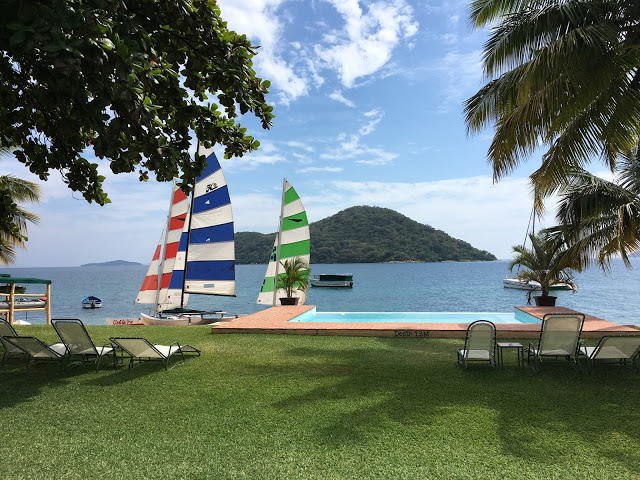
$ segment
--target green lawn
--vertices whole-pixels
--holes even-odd
[[[0,442],[0,478],[267,478],[271,479],[316,478],[636,478],[640,475],[640,413],[638,409],[639,376],[619,366],[597,366],[591,374],[577,374],[567,363],[543,365],[540,374],[516,369],[514,351],[508,352],[504,371],[478,365],[465,370],[457,366],[455,349],[463,344],[461,340],[328,337],[281,335],[210,335],[208,327],[93,327],[87,327],[97,345],[107,341],[109,336],[142,335],[157,343],[184,342],[201,348],[203,354],[167,372],[158,364],[143,365],[131,371],[123,367],[96,372],[91,366],[72,367],[61,373],[55,364],[26,366],[12,362],[0,366],[0,404],[2,408]],[[52,342],[57,338],[51,326],[18,326],[18,332]]]

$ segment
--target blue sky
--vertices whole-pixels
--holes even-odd
[[[250,115],[240,121],[262,143],[259,151],[240,158],[221,161],[229,187],[237,231],[274,232],[277,227],[282,181],[285,176],[301,196],[311,223],[354,205],[372,205],[390,208],[503,258],[511,258],[511,246],[523,242],[532,203],[527,178],[539,164],[539,158],[533,158],[511,175],[494,185],[486,156],[493,130],[468,138],[463,119],[463,102],[483,85],[481,54],[487,32],[470,28],[467,1],[428,1],[382,0],[374,2],[351,0],[220,0],[220,9],[230,28],[244,34],[261,47],[253,65],[259,76],[272,82],[269,98],[276,116],[272,130],[264,132]],[[64,185],[55,171],[42,185],[45,201],[30,209],[42,216],[39,226],[29,226],[28,250],[20,252],[15,266],[68,266],[119,259],[148,263],[166,220],[171,185],[155,182],[139,183],[136,175],[112,174],[106,162],[100,162],[101,173],[107,176],[105,187],[113,203],[104,207],[88,204]],[[11,158],[1,163],[3,171],[34,180],[25,168]]]

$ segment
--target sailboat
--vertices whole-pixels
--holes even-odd
[[[515,277],[505,277],[503,280],[503,287],[530,291],[533,290],[541,290],[541,286],[539,282],[532,280],[527,281],[519,278],[518,277],[517,273],[519,273],[520,266],[519,266]],[[535,234],[535,225],[536,211],[535,206],[532,209],[526,234],[522,246],[525,247],[529,232],[529,227],[531,227],[531,232]],[[557,283],[550,285],[550,290],[572,290],[572,287],[565,283]]]
[[[279,226],[262,287],[257,300],[257,304],[277,306],[281,304],[281,297],[287,297],[284,289],[278,289],[276,280],[283,270],[281,262],[298,257],[308,265],[310,260],[310,236],[307,215],[301,200],[293,187],[285,178],[283,182],[283,188]],[[298,299],[298,304],[303,305],[306,299],[306,292],[297,289],[294,294]]]
[[[235,296],[235,254],[233,216],[227,184],[218,160],[212,150],[204,151],[206,158],[206,168],[196,179],[190,198],[181,190],[174,179],[167,225],[157,245],[151,264],[135,302],[155,305],[153,316],[141,313],[141,321],[147,325],[191,325],[212,323],[224,317],[226,312],[218,311],[205,312],[186,308],[190,294]]]

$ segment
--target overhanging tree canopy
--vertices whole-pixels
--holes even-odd
[[[257,49],[243,36],[228,29],[214,0],[10,0],[0,5],[0,146],[18,146],[15,155],[44,181],[52,170],[60,170],[70,189],[81,192],[87,201],[102,204],[109,202],[96,167],[84,157],[89,146],[98,157],[108,159],[114,173],[139,171],[141,180],[146,180],[152,171],[160,182],[179,176],[185,185],[203,169],[204,156],[195,161],[188,153],[193,132],[207,144],[224,144],[226,156],[239,156],[260,146],[234,119],[250,111],[260,120],[264,129],[270,128],[273,114],[265,99],[270,83],[257,77],[251,61]]]
[[[487,156],[493,167],[494,178],[498,179],[509,173],[543,143],[546,150],[541,167],[532,176],[538,194],[546,195],[567,181],[567,175],[599,156],[612,170],[616,165],[616,158],[634,148],[640,136],[640,2],[632,0],[473,0],[470,5],[472,22],[478,27],[493,25],[492,32],[484,47],[484,70],[491,81],[466,102],[465,110],[468,132],[476,133],[486,126],[495,125],[496,132]]]

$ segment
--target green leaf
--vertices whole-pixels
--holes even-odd
[[[22,29],[10,37],[10,41],[9,42],[11,46],[16,45],[23,42],[25,39],[25,33]]]

